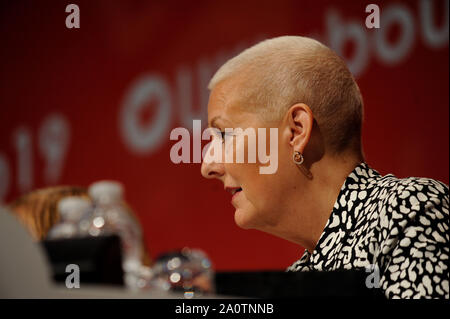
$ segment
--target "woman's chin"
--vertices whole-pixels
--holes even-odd
[[[250,213],[249,213],[244,210],[240,209],[236,209],[234,215],[234,219],[237,226],[243,229],[249,229],[253,228],[253,219]]]

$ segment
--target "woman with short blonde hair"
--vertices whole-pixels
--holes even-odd
[[[201,172],[204,177],[218,179],[232,195],[232,203],[235,208],[234,219],[238,226],[247,229],[258,229],[298,244],[306,249],[302,257],[287,270],[294,271],[330,271],[346,269],[379,269],[380,275],[379,287],[387,298],[449,298],[449,203],[448,186],[432,179],[414,178],[399,179],[392,175],[383,176],[365,162],[361,140],[363,104],[359,88],[343,60],[327,47],[315,40],[296,36],[285,36],[267,40],[257,44],[225,63],[213,77],[209,85],[211,91],[208,106],[209,126],[222,133],[214,135],[213,140],[222,143],[223,154],[233,148],[233,136],[226,136],[228,128],[277,129],[278,168],[274,174],[260,174],[259,167],[267,163],[256,162],[234,163],[223,159],[203,162]],[[249,141],[238,147],[249,148]]]

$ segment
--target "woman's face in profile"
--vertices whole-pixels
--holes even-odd
[[[260,162],[258,156],[258,128],[266,128],[266,154],[269,154],[270,145],[269,128],[279,124],[265,122],[253,111],[246,111],[246,103],[240,98],[239,89],[232,81],[226,80],[215,87],[211,93],[208,106],[208,125],[222,133],[213,135],[212,143],[219,143],[222,150],[222,160],[218,162],[203,162],[201,171],[204,177],[219,179],[224,185],[225,190],[229,192],[231,197],[231,202],[235,209],[235,221],[238,226],[247,229],[251,228],[265,231],[269,231],[277,225],[283,210],[283,197],[284,191],[289,185],[289,170],[283,158],[287,157],[282,155],[288,151],[284,146],[280,147],[280,130],[278,126],[278,146],[273,152],[272,157],[277,156],[277,170],[272,174],[260,174],[260,166],[269,166]],[[237,136],[233,136],[234,141],[230,139],[224,138],[226,128],[234,129],[239,128],[245,130],[249,128],[254,130],[256,137],[253,142],[246,137],[243,143],[236,143]],[[248,161],[248,150],[253,150],[253,146],[256,151],[256,164]],[[236,163],[236,154],[239,150],[244,154],[244,163]],[[225,162],[226,152],[234,152],[231,163]]]

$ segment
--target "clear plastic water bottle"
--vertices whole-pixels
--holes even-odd
[[[114,234],[120,235],[123,261],[123,269],[125,273],[125,283],[128,287],[138,289],[139,274],[141,270],[142,234],[141,229],[138,223],[129,213],[124,205],[123,198],[123,188],[120,183],[113,181],[99,181],[90,186],[88,192],[94,203],[92,213],[87,229],[87,233],[91,236]],[[86,223],[82,227],[86,232]]]
[[[89,211],[91,207],[90,201],[82,197],[76,196],[71,196],[63,198],[59,201],[58,206],[58,210],[60,217],[60,222],[51,228],[46,238],[53,239],[72,238],[76,237],[80,235],[79,228],[79,224],[82,219]]]

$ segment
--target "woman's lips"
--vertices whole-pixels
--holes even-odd
[[[239,195],[242,190],[242,188],[238,188],[240,189],[236,190],[232,196],[232,200],[237,196]]]
[[[240,187],[228,187],[224,188],[232,195],[232,201],[242,190],[242,188]]]

